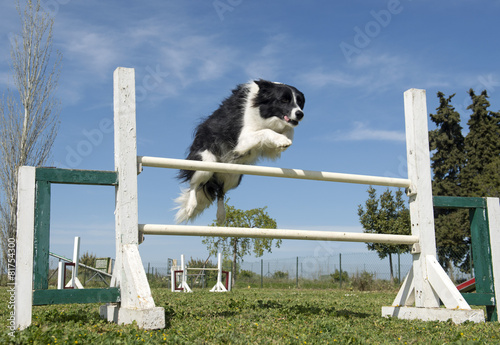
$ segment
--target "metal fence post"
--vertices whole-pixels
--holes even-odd
[[[339,274],[340,288],[342,288],[342,264],[341,253],[339,253]]]
[[[297,255],[296,262],[296,286],[297,290],[299,287],[299,283],[298,281],[299,277],[298,271],[299,263],[299,258]]]
[[[263,288],[263,259],[261,259],[261,288]]]

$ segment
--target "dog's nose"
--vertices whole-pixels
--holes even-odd
[[[298,109],[295,113],[295,115],[296,119],[300,121],[304,116],[304,115],[303,111],[299,110]]]

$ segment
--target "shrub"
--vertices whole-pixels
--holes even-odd
[[[339,282],[341,277],[342,278],[342,282],[348,282],[349,280],[349,276],[347,272],[346,271],[342,271],[342,275],[340,276],[340,272],[337,268],[334,273],[330,275],[332,278],[334,282]]]
[[[274,271],[273,278],[278,279],[288,279],[289,277],[289,273],[287,272],[280,271],[276,271],[275,273]]]
[[[353,278],[352,283],[353,287],[361,291],[366,291],[372,289],[373,281],[373,274],[366,271],[364,271],[360,274],[358,274]]]
[[[239,274],[239,278],[244,278],[248,279],[252,278],[257,274],[249,270],[241,270]]]

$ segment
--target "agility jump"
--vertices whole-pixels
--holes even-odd
[[[101,317],[120,324],[128,324],[136,321],[139,327],[147,329],[157,329],[165,327],[165,316],[163,308],[155,307],[138,248],[144,234],[156,235],[258,237],[339,241],[374,242],[412,245],[413,265],[391,307],[382,307],[382,315],[408,319],[452,321],[458,323],[468,321],[481,322],[485,319],[483,310],[472,310],[445,272],[436,259],[436,247],[434,227],[430,163],[428,144],[427,111],[425,90],[411,89],[404,93],[408,172],[408,179],[401,179],[300,170],[178,160],[173,159],[137,156],[136,133],[135,82],[134,69],[117,68],[114,73],[114,109],[116,192],[116,260],[113,275],[114,286],[119,288],[120,295],[119,302],[101,307]],[[149,224],[138,224],[137,175],[146,166],[167,168],[230,172],[268,176],[402,187],[406,188],[410,201],[411,235],[387,235],[295,230],[255,229]],[[21,168],[19,200],[18,246],[33,247],[33,210],[35,181],[34,173],[27,173]],[[488,209],[492,256],[498,257],[500,249],[500,207],[497,199],[488,198]],[[24,300],[19,294],[31,301],[32,289],[24,286],[19,288],[18,300]],[[16,289],[22,282],[25,286],[33,279],[27,274],[16,275]],[[29,305],[29,316],[15,323],[17,327],[26,328],[31,322],[31,305]],[[498,262],[493,269],[496,286],[500,286],[500,268]],[[28,306],[25,302],[20,308],[27,310]],[[29,194],[23,206],[24,194]],[[20,243],[23,238],[31,243]],[[441,301],[446,308],[440,308]]]
[[[222,256],[219,252],[217,256],[218,259],[217,264],[217,268],[207,268],[205,267],[201,268],[187,267],[185,262],[185,258],[183,254],[181,256],[181,266],[171,266],[171,292],[177,292],[181,291],[186,292],[193,292],[187,282],[188,270],[207,271],[217,271],[217,279],[216,283],[212,289],[210,289],[210,292],[224,292],[231,291],[231,272],[225,271],[222,270]],[[222,283],[222,274],[226,273],[225,284]],[[177,277],[180,276],[180,280],[177,284]]]

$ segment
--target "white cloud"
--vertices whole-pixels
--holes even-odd
[[[230,69],[234,66],[233,63],[236,59],[237,52],[231,49],[218,41],[217,37],[191,34],[183,37],[173,37],[163,38],[162,48],[160,49],[161,59],[164,69],[168,71],[185,87],[195,82],[202,81],[213,80],[222,77]]]
[[[65,44],[64,49],[65,58],[72,60],[81,64],[81,68],[98,76],[103,75],[113,69],[113,65],[120,53],[110,33],[102,30],[85,29],[81,30],[75,30],[67,33],[66,37],[64,37]]]
[[[325,72],[317,70],[303,75],[301,78],[303,82],[318,87],[323,87],[331,85],[338,87],[359,87],[367,84],[369,80],[368,80],[366,76],[355,76],[351,74],[341,71]]]
[[[352,63],[341,69],[337,69],[328,71],[323,68],[319,68],[303,74],[301,78],[304,82],[316,87],[323,87],[328,86],[344,88],[356,88],[363,92],[380,92],[392,88],[413,73],[409,68],[410,65],[405,57],[386,54],[369,54],[368,52],[353,59]]]
[[[328,136],[322,137],[323,140],[332,141],[385,141],[406,142],[405,132],[396,131],[375,129],[369,128],[364,123],[358,122],[354,122],[354,128],[349,131],[345,132],[341,131],[337,131]]]
[[[289,52],[299,51],[301,43],[291,39],[285,34],[279,34],[269,37],[263,46],[259,49],[254,51],[250,49],[241,58],[238,62],[239,66],[245,71],[249,79],[256,79],[260,78],[277,81],[278,77],[282,75],[284,63],[285,59],[289,64],[294,59],[284,55],[289,55]],[[289,75],[291,71],[287,69],[286,74]],[[282,80],[280,81],[287,82],[286,80]]]

